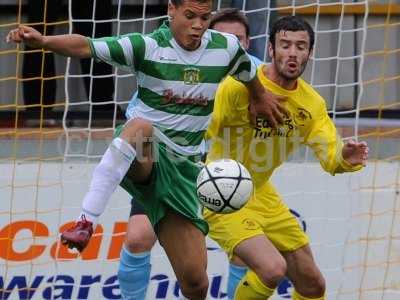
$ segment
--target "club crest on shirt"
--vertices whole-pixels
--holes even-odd
[[[197,85],[200,81],[200,70],[196,68],[192,67],[190,67],[184,69],[184,76],[183,80],[186,85]]]
[[[304,126],[306,122],[312,119],[311,113],[308,111],[302,108],[298,108],[297,111],[297,112],[294,116],[294,123],[299,126]]]

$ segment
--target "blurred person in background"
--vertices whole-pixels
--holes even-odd
[[[249,20],[250,30],[250,36],[265,35],[267,32],[267,22],[271,22],[271,18],[274,19],[274,13],[267,9],[275,6],[275,0],[256,0],[258,1],[250,0],[231,0],[231,6],[246,12],[246,15]],[[249,53],[259,58],[264,62],[267,54],[266,51],[266,36],[262,36],[251,40],[249,48]],[[248,11],[253,10],[257,10],[260,9],[266,9],[264,10],[248,13]],[[270,14],[270,18],[268,18],[268,14]]]
[[[27,110],[40,112],[41,105],[54,105],[56,98],[56,80],[43,80],[55,76],[55,65],[53,53],[44,53],[37,49],[25,45],[25,51],[36,51],[31,53],[25,53],[22,66],[23,90],[23,98]],[[47,23],[52,23],[58,21],[58,18],[62,11],[61,10],[62,0],[56,0],[50,1],[42,0],[32,0],[27,2],[26,6],[27,12],[27,23],[40,23],[36,25],[31,26],[43,34],[53,34],[54,30],[54,26],[47,25]],[[42,83],[43,85],[43,93],[42,90]],[[53,109],[50,106],[49,110]]]
[[[42,105],[50,105],[50,107],[45,109],[51,110],[56,101],[57,89],[56,79],[46,80],[56,75],[55,65],[55,61],[53,53],[48,53],[44,54],[36,49],[34,53],[25,53],[24,55],[22,71],[24,103],[27,110],[40,112]],[[95,22],[111,19],[112,13],[112,0],[105,0],[98,2],[94,10],[94,1],[90,0],[72,0],[72,29],[74,33],[78,33],[89,37],[110,36],[112,33],[112,22]],[[112,75],[112,67],[105,63],[93,62],[93,71],[90,70],[91,63],[91,59],[82,59],[80,63],[82,75],[86,75],[83,80],[87,97],[92,103],[104,102],[113,100],[114,85]],[[31,26],[43,34],[50,35],[54,34],[55,25],[48,24],[59,21],[61,15],[66,14],[61,0],[29,0],[26,7],[27,23],[36,25]],[[113,118],[114,104],[93,105],[94,118],[97,111],[106,111],[111,113],[105,117]],[[93,78],[92,87],[90,84],[91,76],[99,76],[110,75],[110,77],[102,78]],[[31,51],[35,49],[25,45],[25,51]]]

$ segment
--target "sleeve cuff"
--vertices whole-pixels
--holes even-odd
[[[256,65],[249,55],[250,54],[247,54],[250,59],[251,69],[249,78],[251,78],[246,82],[249,82],[253,80],[257,75],[257,67]]]
[[[87,40],[89,44],[91,55],[92,58],[95,59],[96,62],[99,62],[100,60],[97,55],[96,52],[93,42],[93,40],[91,38],[87,37]]]
[[[357,171],[363,168],[363,166],[362,164],[354,165],[351,164],[346,161],[343,157],[341,153],[339,155],[339,164],[342,169],[348,172],[352,172]]]

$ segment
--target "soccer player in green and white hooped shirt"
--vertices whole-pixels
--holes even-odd
[[[119,268],[117,273],[121,295],[123,299],[145,299],[148,286],[150,281],[151,269],[151,250],[157,240],[154,230],[142,206],[132,198],[130,216],[127,227],[125,240],[120,255]],[[216,11],[212,16],[209,28],[222,32],[226,32],[235,35],[238,39],[243,49],[248,50],[250,43],[250,28],[247,18],[244,13],[237,9],[231,8],[227,8]],[[230,261],[227,276],[227,295],[228,299],[233,299],[236,286],[245,274],[247,270],[236,258]],[[126,119],[131,119],[138,101],[137,99],[138,93],[135,92],[126,111]],[[258,58],[250,55],[254,63],[258,66],[263,63]],[[203,152],[206,152],[206,147],[204,147]]]
[[[99,39],[89,39],[78,34],[49,36],[43,36],[31,27],[21,26],[9,32],[7,42],[24,42],[31,47],[44,48],[66,56],[82,58],[93,57],[119,67],[127,68],[137,73],[140,99],[135,112],[135,118],[127,122],[117,134],[94,171],[89,190],[83,201],[81,220],[62,234],[61,239],[64,244],[82,251],[88,244],[98,217],[104,212],[108,200],[119,184],[143,205],[174,270],[184,296],[190,299],[205,299],[208,287],[205,235],[208,231],[208,226],[199,213],[199,205],[196,199],[195,182],[199,169],[195,163],[199,153],[199,147],[210,118],[213,107],[214,96],[219,82],[227,75],[232,75],[246,84],[253,99],[249,107],[254,119],[258,113],[268,119],[273,128],[282,121],[285,110],[277,97],[266,91],[255,76],[255,67],[234,36],[207,30],[212,8],[212,0],[171,0],[167,8],[171,21],[149,35],[135,34]]]

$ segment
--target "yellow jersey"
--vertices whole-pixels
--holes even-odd
[[[220,85],[217,91],[214,109],[210,125],[205,137],[211,141],[210,150],[207,157],[207,161],[212,161],[221,158],[231,158],[241,162],[250,172],[256,191],[273,188],[269,183],[265,186],[275,169],[285,161],[291,153],[303,145],[311,147],[324,170],[332,174],[360,170],[362,166],[352,166],[345,161],[342,156],[342,150],[343,144],[341,139],[338,135],[335,127],[327,112],[325,101],[311,86],[300,77],[297,81],[297,87],[293,90],[285,90],[267,78],[263,72],[267,65],[261,65],[257,71],[257,75],[263,86],[276,95],[287,96],[285,106],[289,114],[285,119],[283,125],[276,129],[269,127],[267,121],[258,117],[255,125],[251,124],[249,117],[249,93],[247,88],[241,83],[231,77],[226,78]]]

